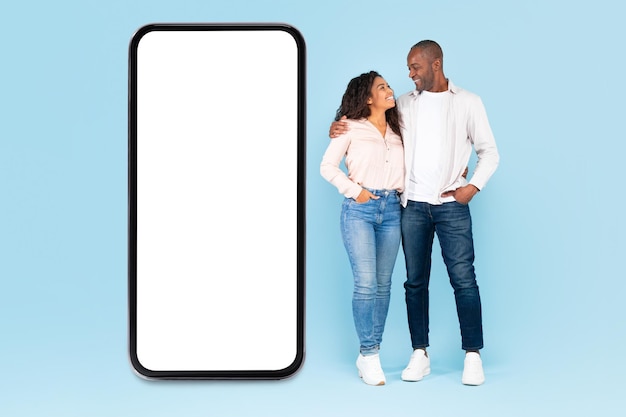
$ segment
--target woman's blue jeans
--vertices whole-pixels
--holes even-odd
[[[350,260],[354,279],[354,286],[352,302],[354,323],[360,343],[360,352],[365,356],[377,353],[381,343],[390,300],[391,279],[401,239],[400,220],[400,200],[396,191],[384,190],[369,190],[380,199],[371,199],[365,203],[358,203],[352,199],[346,198],[342,204],[341,221],[342,238]]]
[[[437,234],[443,257],[454,293],[462,340],[462,350],[478,350],[483,348],[482,313],[480,297],[473,264],[474,254],[471,217],[468,205],[452,202],[436,205],[408,200],[407,206],[402,209],[402,240],[407,272],[407,279],[404,283],[409,327],[413,348],[426,348],[429,344],[429,285],[431,265],[431,257],[434,234]]]

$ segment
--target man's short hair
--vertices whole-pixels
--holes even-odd
[[[425,56],[428,57],[431,62],[437,59],[443,60],[443,52],[440,46],[437,42],[430,40],[422,40],[411,47],[411,50],[418,48],[422,51]]]

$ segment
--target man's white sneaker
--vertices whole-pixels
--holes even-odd
[[[426,354],[425,350],[421,349],[415,349],[412,354],[408,366],[402,371],[401,380],[413,382],[420,381],[425,376],[430,374],[430,359]]]
[[[467,352],[464,362],[464,369],[462,377],[462,383],[466,385],[470,385],[475,386],[483,384],[485,380],[482,364],[482,360],[478,352]]]
[[[364,356],[359,353],[356,363],[359,375],[366,384],[375,386],[384,385],[386,381],[384,373],[381,366],[379,354]]]

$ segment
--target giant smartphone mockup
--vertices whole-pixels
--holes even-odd
[[[302,366],[304,355],[305,217],[305,43],[299,31],[285,24],[154,24],[141,27],[131,40],[129,51],[129,348],[132,367],[145,378],[212,379],[279,379],[293,375]]]

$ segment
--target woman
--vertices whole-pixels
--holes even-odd
[[[400,130],[400,120],[392,90],[383,78],[376,72],[370,71],[352,79],[348,85],[335,119],[348,118],[349,131],[330,142],[323,158],[320,169],[321,175],[332,184],[346,197],[342,204],[341,219],[342,238],[349,257],[354,278],[354,288],[352,302],[354,323],[360,343],[360,352],[356,363],[359,375],[368,385],[384,385],[386,380],[379,360],[379,350],[390,300],[391,278],[400,243],[400,194],[404,188],[404,165],[402,140]],[[348,175],[338,167],[344,156]]]

